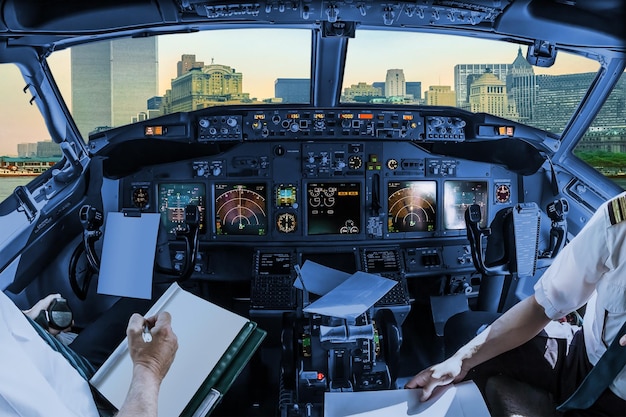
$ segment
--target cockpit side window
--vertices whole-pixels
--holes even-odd
[[[624,189],[626,189],[626,76],[624,72],[609,97],[604,103],[598,115],[588,130],[574,149],[574,154],[586,163]]]
[[[59,144],[52,142],[41,114],[37,106],[29,102],[31,95],[21,89],[26,84],[18,67],[13,64],[0,64],[0,202],[6,199],[18,185],[26,185],[62,159],[62,155]]]

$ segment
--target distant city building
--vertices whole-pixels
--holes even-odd
[[[429,86],[428,90],[425,93],[425,104],[433,106],[456,106],[456,96],[454,91],[452,91],[451,86]]]
[[[162,105],[163,97],[161,96],[155,96],[153,97],[148,99],[147,102],[147,109],[150,110],[160,110]]]
[[[626,153],[626,127],[618,127],[614,128],[602,128],[595,130],[591,130],[585,134],[581,140],[576,146],[576,151],[603,151],[613,153]]]
[[[384,96],[385,88],[385,82],[373,82],[372,85],[373,87],[377,88],[381,89],[380,90],[383,94]]]
[[[109,126],[114,127],[129,124],[138,112],[145,110],[146,100],[158,94],[158,62],[156,37],[147,37],[140,39],[135,38],[100,42],[95,44],[74,46],[71,52],[72,115],[83,137],[100,126]]]
[[[17,145],[18,157],[26,158],[35,157],[37,154],[37,143],[21,143]]]
[[[243,74],[228,66],[219,64],[212,64],[197,68],[193,68],[182,75],[172,80],[171,89],[167,90],[162,102],[163,114],[191,111],[217,105],[228,104],[249,104],[253,103],[248,94],[243,92]]]
[[[402,69],[389,69],[386,74],[385,89],[384,93],[385,97],[403,97],[407,95],[406,88],[406,83],[404,74]]]
[[[63,156],[60,146],[56,143],[50,140],[46,141],[40,141],[36,143],[37,149],[36,153],[36,157],[40,159],[43,158],[59,158]]]
[[[506,84],[509,102],[515,103],[518,115],[518,121],[522,123],[528,123],[534,120],[533,114],[535,109],[536,95],[536,79],[532,65],[522,56],[521,46],[518,50],[518,54],[511,66],[506,77]]]
[[[569,120],[585,94],[596,74],[594,73],[580,73],[578,74],[554,75],[536,75],[537,92],[533,120],[533,125],[545,130],[555,132],[561,132]],[[624,124],[624,119],[621,119],[620,125]],[[625,97],[622,95],[621,100]]]
[[[148,119],[160,116],[164,113],[162,112],[163,100],[163,96],[155,96],[147,100],[147,107],[146,114]]]
[[[421,82],[414,82],[408,81],[405,83],[406,87],[406,94],[408,95],[412,95],[415,101],[416,100],[421,100],[422,98],[422,91]]]
[[[509,103],[506,88],[506,84],[488,70],[471,84],[469,102],[471,112],[483,112],[510,119],[517,120],[517,113],[515,107],[515,103]]]
[[[310,79],[296,78],[279,78],[276,79],[274,88],[275,92],[274,94],[276,98],[281,98],[283,103],[311,103]]]
[[[190,54],[183,54],[180,61],[178,61],[177,66],[177,77],[181,76],[193,69],[201,69],[205,66],[203,61],[196,61],[196,55]]]
[[[369,102],[371,98],[376,97],[382,97],[383,95],[381,89],[373,86],[364,82],[359,82],[358,84],[354,84],[344,89],[344,93],[342,99],[343,102]]]
[[[479,77],[488,70],[499,79],[504,82],[506,82],[506,77],[512,66],[512,64],[458,64],[454,66],[454,88],[456,95],[457,107],[467,110],[469,110],[469,97],[471,81]]]

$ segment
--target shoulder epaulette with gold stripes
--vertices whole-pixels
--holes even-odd
[[[609,219],[611,224],[614,225],[621,222],[626,220],[626,195],[621,195],[609,201],[607,206]]]

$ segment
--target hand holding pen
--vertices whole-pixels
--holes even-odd
[[[163,379],[172,363],[178,346],[177,338],[172,329],[171,324],[171,315],[165,311],[155,316],[145,318],[138,314],[133,314],[129,321],[127,332],[130,355],[134,365],[134,370],[140,369],[148,371],[156,377],[159,381]]]

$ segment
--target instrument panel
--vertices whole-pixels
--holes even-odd
[[[475,203],[481,206],[484,227],[495,211],[516,201],[515,175],[494,165],[459,160],[453,175],[434,174],[409,167],[392,169],[382,163],[375,163],[376,169],[360,168],[341,175],[331,174],[311,176],[306,163],[302,160],[311,144],[243,144],[218,157],[222,170],[219,176],[205,177],[192,168],[199,162],[190,160],[142,171],[121,180],[121,208],[161,213],[162,225],[171,235],[184,230],[185,206],[192,203],[200,207],[200,239],[237,241],[258,240],[380,240],[461,235],[465,233],[464,213],[468,206]],[[439,161],[407,143],[389,143],[362,146],[362,157],[367,160],[379,159],[406,161],[405,155],[432,165]],[[254,176],[242,175],[236,168],[231,175],[230,168],[242,153],[261,155],[265,152],[268,160],[267,168],[254,170]],[[290,151],[277,158],[271,149],[276,146],[283,146]],[[337,148],[337,143],[315,143],[316,147]],[[168,180],[161,180],[166,171]]]
[[[245,108],[218,115],[192,114],[186,127],[173,126],[156,129],[148,123],[149,131],[188,133],[174,139],[205,146],[225,144],[223,151],[200,157],[153,165],[120,179],[120,208],[161,213],[162,225],[171,235],[184,229],[184,207],[188,204],[198,204],[201,214],[200,241],[257,242],[374,242],[465,235],[464,211],[468,206],[475,203],[481,206],[484,227],[499,209],[514,204],[518,198],[518,175],[499,165],[430,153],[418,143],[425,140],[462,142],[469,136],[471,123],[456,115],[422,115],[419,111],[395,110],[262,109],[258,110]]]

